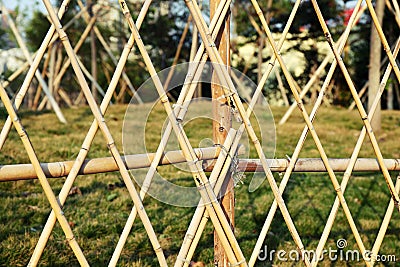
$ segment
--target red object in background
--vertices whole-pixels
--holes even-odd
[[[347,26],[351,16],[354,10],[354,8],[350,8],[345,10],[344,11],[342,15],[344,19],[344,25]],[[356,25],[358,22],[359,21],[356,21]]]

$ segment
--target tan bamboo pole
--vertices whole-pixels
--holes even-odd
[[[182,265],[186,267],[190,266],[190,262],[207,223],[210,217],[204,206],[204,202],[200,200],[193,215],[189,226],[186,232],[184,240],[181,247],[174,266],[178,267]],[[214,193],[218,195],[225,181],[227,173],[230,171],[232,161],[235,157],[236,150],[233,148],[237,146],[240,138],[235,138],[237,131],[230,129],[224,143],[221,151],[216,162],[209,179],[214,188]]]
[[[37,176],[32,165],[30,164],[13,164],[11,165],[0,165],[0,182],[5,182],[23,180],[37,179]],[[118,171],[118,167],[112,157],[86,159],[79,170],[78,175],[86,175],[99,173],[112,172]],[[71,171],[75,161],[66,161],[62,162],[42,163],[41,165],[47,178],[59,178],[67,176]],[[122,158],[128,169],[137,169],[149,167],[156,153],[149,153],[147,154],[143,154],[127,155]],[[185,158],[180,150],[175,151],[164,152],[159,165],[165,165],[185,162]],[[198,148],[194,150],[200,160],[207,160],[216,159],[220,152],[220,148],[216,147],[211,147],[207,148]],[[239,153],[243,153],[242,149],[240,149]]]
[[[21,49],[26,60],[32,65],[33,61],[31,56],[15,24],[11,17],[9,15],[7,10],[3,5],[2,10],[2,11],[6,17],[10,27],[17,41],[17,42]],[[35,72],[35,76],[41,85],[43,89],[43,90],[47,96],[51,105],[59,120],[63,123],[67,123],[67,122],[60,108],[55,100],[51,94],[51,93],[45,81],[41,75],[40,71],[38,68]]]
[[[26,70],[29,66],[29,62],[26,62],[22,65],[8,77],[7,76],[6,80],[2,81],[2,84],[1,84],[4,88],[9,86],[10,83]]]
[[[394,198],[391,198],[386,212],[381,224],[378,234],[374,243],[371,251],[372,253],[371,258],[373,264],[376,260],[376,255],[378,255],[379,251],[389,225],[395,206],[393,199]],[[400,175],[398,175],[397,178],[395,188],[398,193],[400,192]]]
[[[231,262],[235,263],[236,259],[235,256],[238,255],[239,260],[238,264],[245,264],[244,260],[239,247],[231,229],[223,213],[221,208],[216,199],[208,180],[197,161],[194,157],[190,143],[185,134],[181,124],[177,123],[176,119],[165,95],[163,95],[163,89],[153,66],[135,27],[131,21],[128,9],[124,1],[120,1],[121,6],[124,10],[124,15],[129,21],[129,25],[132,31],[136,36],[136,41],[141,52],[145,59],[146,64],[156,84],[156,87],[161,97],[168,115],[171,121],[175,121],[172,125],[178,136],[181,146],[186,149],[187,161],[192,162],[190,165],[193,170],[195,180],[198,186],[203,199],[208,203],[211,199],[211,206],[207,205],[208,210],[213,221],[213,223],[220,235],[221,239],[225,239],[225,246]],[[231,248],[229,242],[233,243]],[[236,252],[236,255],[232,254]],[[233,246],[233,251],[231,250]]]
[[[74,101],[73,104],[75,105],[79,105],[80,103],[84,101],[84,96],[82,92],[83,91],[80,91],[77,97]]]
[[[245,85],[244,87],[242,81],[237,76],[235,72],[236,71],[231,71],[231,73],[230,73],[237,86],[238,91],[240,94],[240,96],[248,102],[252,101],[251,100],[251,95],[249,92],[250,88],[246,88]]]
[[[354,235],[358,245],[362,253],[366,251],[363,243],[361,239],[357,235],[358,231],[355,224],[352,216],[345,199],[339,183],[337,179],[335,174],[329,164],[328,159],[323,147],[310,119],[309,118],[302,101],[296,89],[291,75],[278,52],[274,41],[271,33],[261,10],[258,4],[255,0],[251,0],[256,10],[256,12],[259,16],[265,31],[276,56],[281,66],[283,72],[288,82],[298,106],[307,125],[310,130],[312,136],[323,161],[327,169],[330,178],[334,188],[339,198],[347,219]],[[369,265],[369,262],[366,261],[366,264]]]
[[[196,156],[193,152],[193,149],[183,129],[182,124],[178,121],[166,95],[161,82],[152,63],[137,29],[133,21],[128,7],[125,1],[119,0],[120,6],[124,15],[135,38],[138,47],[155,85],[167,114],[168,118],[171,122],[173,129],[176,134],[192,172],[195,182],[204,201],[211,204],[206,206],[217,232],[218,232],[230,261],[233,264],[248,266],[247,265],[236,239],[220,206],[209,182]]]
[[[107,142],[108,147],[119,168],[122,177],[132,199],[135,205],[140,208],[138,212],[151,243],[161,266],[166,266],[166,260],[153,228],[138,194],[121,157],[110,132],[106,124],[103,116],[100,110],[96,104],[90,92],[90,89],[79,66],[78,61],[66,34],[63,29],[61,24],[49,0],[43,0],[52,22],[56,27],[57,32],[64,46],[68,56],[71,58],[71,64],[80,83],[83,92],[84,92],[86,99]]]
[[[100,94],[104,97],[105,93],[101,86],[99,85],[92,75],[87,69],[81,60],[78,57],[76,58],[81,69],[84,74],[88,79],[89,80],[94,84]]]
[[[191,45],[189,58],[189,62],[193,62],[197,52],[198,48],[198,32],[193,22],[191,22],[192,26],[192,32]],[[201,84],[199,83],[196,88],[193,98],[198,98],[202,97],[201,86]],[[202,4],[202,2],[199,3]]]
[[[116,94],[116,101],[117,103],[121,103],[122,102],[121,99],[123,99],[125,92],[127,88],[127,85],[125,81],[120,81],[120,86],[121,88],[118,94],[117,96]]]
[[[72,108],[73,104],[70,98],[66,92],[61,88],[58,88],[58,93],[59,95],[64,101],[66,103],[68,107]]]
[[[0,182],[9,182],[13,181],[37,179],[37,176],[31,164],[13,164],[9,165],[0,165]],[[119,171],[118,167],[111,156],[104,158],[85,159],[77,175],[86,175]],[[65,161],[61,162],[41,163],[42,168],[47,178],[61,178],[67,176],[71,172],[74,161]],[[320,158],[299,158],[294,167],[293,172],[326,172],[326,168]],[[148,168],[155,157],[155,153],[143,154],[127,155],[123,157],[124,162],[129,170],[144,168]],[[379,164],[376,159],[370,158],[358,158],[353,168],[353,172],[376,172],[380,171]],[[256,159],[237,159],[237,171],[242,172],[264,172],[260,160]],[[180,151],[167,151],[163,155],[159,165],[165,165],[185,162],[183,155]],[[196,154],[200,160],[211,160],[216,159],[219,154],[219,148],[203,148],[195,149]],[[270,166],[272,172],[283,172],[287,170],[291,160],[282,158],[284,159],[268,159],[267,161]],[[335,172],[345,172],[350,161],[348,158],[329,158],[329,162]],[[389,171],[400,171],[400,159],[384,159],[385,165]],[[212,172],[214,165],[210,165],[204,170],[207,172]],[[244,153],[239,146],[239,155]]]
[[[105,40],[100,31],[96,25],[94,25],[93,29],[99,41],[102,45],[107,53],[109,57],[113,62],[116,67],[118,65],[118,61],[116,57],[114,55],[110,47]],[[136,94],[136,91],[133,85],[125,71],[123,71],[122,74],[122,78],[124,79],[133,95],[138,102],[139,104],[143,104],[143,102],[139,95],[140,94]],[[85,22],[88,23],[90,19],[90,15],[86,12],[86,8],[83,4],[81,0],[78,0],[78,4],[82,10],[85,10],[84,15]]]
[[[328,64],[333,58],[332,54],[328,54],[324,59],[305,86],[304,86],[299,95],[299,96],[302,100],[304,97],[318,78],[321,73],[325,70],[325,68]],[[279,122],[279,126],[285,123],[288,119],[297,106],[296,102],[293,102],[292,104],[286,112]]]
[[[60,203],[64,204],[71,188],[87,155],[93,140],[99,127],[99,122],[95,119],[92,124],[86,136],[78,155],[70,172],[60,192],[59,197]],[[100,109],[103,115],[105,113],[110,102],[115,89],[134,43],[134,38],[131,36],[124,48],[106,93],[101,104]],[[40,257],[45,245],[45,242],[50,235],[56,221],[54,214],[50,214],[48,219],[39,239],[44,241],[38,243],[31,258],[31,262],[35,265]],[[143,5],[142,9],[137,19],[138,27],[140,27],[143,21],[152,0],[146,0]],[[79,96],[83,96],[83,91],[81,91]]]
[[[197,215],[194,215],[192,221],[186,234],[183,246],[182,246],[177,259],[183,259],[184,262],[188,262],[191,258],[191,254],[193,253],[201,234],[202,231],[208,219],[207,213],[202,216],[201,213]],[[250,116],[253,108],[256,103],[258,98],[261,93],[263,86],[271,71],[274,65],[275,59],[274,55],[273,55],[268,65],[267,70],[264,74],[261,81],[256,90],[247,111],[247,116]],[[300,3],[300,1],[296,1],[293,8],[279,42],[279,48],[281,48],[286,36],[292,23]],[[244,127],[245,126],[241,125],[236,136],[231,148],[232,152],[238,144],[240,140],[241,135],[244,131]],[[191,246],[187,256],[185,261],[183,255],[187,250],[186,246]],[[230,162],[228,160],[226,161],[223,169],[230,166]],[[201,221],[199,224],[199,219]],[[267,164],[270,166],[270,163]],[[247,161],[245,164],[247,165]]]
[[[33,147],[31,143],[28,135],[22,125],[4,88],[0,85],[0,95],[3,103],[23,143],[25,149],[38,177],[44,192],[47,198],[66,237],[66,240],[71,247],[79,262],[83,266],[89,266],[75,238],[68,222],[61,207],[58,202],[44,173],[41,167]]]
[[[362,119],[376,155],[379,162],[382,168],[382,172],[391,194],[396,204],[400,201],[398,193],[394,189],[394,185],[389,173],[384,165],[382,155],[377,141],[366,112],[357,94],[356,90],[346,67],[337,51],[333,45],[333,40],[331,36],[328,28],[324,20],[317,3],[315,0],[311,0],[323,30],[326,38],[335,56],[336,62],[337,60],[340,67],[352,94],[356,102],[357,107],[359,111],[361,119]],[[394,58],[389,46],[383,33],[382,29],[377,21],[376,15],[370,0],[366,0],[367,4],[377,30],[381,39],[384,48],[398,80],[400,82],[400,72]],[[400,212],[400,206],[399,209]]]
[[[47,99],[46,94],[44,97],[38,109],[38,103],[41,95],[41,91],[42,89],[40,85],[40,83],[37,88],[33,106],[33,108],[41,111],[46,103]],[[82,15],[82,11],[80,11],[64,26],[66,30],[69,26],[70,26]],[[42,76],[44,76],[50,59],[50,57],[46,57],[43,66]],[[50,47],[56,41],[58,36],[54,35],[51,40],[49,46]],[[67,101],[69,100],[66,95],[62,97],[65,102],[70,106]],[[54,86],[58,87],[58,83]],[[56,73],[59,73],[59,68]],[[61,49],[58,50],[61,51]]]
[[[37,110],[38,106],[38,102],[39,102],[42,91],[42,86],[41,88],[40,82],[37,87],[35,96],[34,98],[33,109]],[[43,64],[42,75],[44,78],[47,74],[48,75],[47,71],[50,60],[50,57],[51,56],[46,56]],[[50,50],[51,46],[50,44],[49,46],[49,50]],[[47,99],[46,95],[43,97]],[[48,52],[49,53],[47,55],[51,54]]]
[[[359,92],[358,95],[360,99],[361,99],[361,98],[365,93],[369,85],[369,84],[370,83],[366,82]],[[354,99],[348,109],[349,110],[353,110],[355,106],[356,105]]]
[[[327,172],[323,162],[320,158],[298,158],[294,165],[292,172]],[[379,164],[375,158],[358,158],[353,168],[353,172],[379,172],[380,170]],[[237,166],[237,170],[240,172],[263,172],[261,163],[259,159],[238,159]],[[289,168],[290,162],[292,162],[293,157],[289,159],[268,159],[267,161],[270,166],[272,172],[285,172]],[[328,158],[329,162],[335,172],[345,172],[350,162],[350,158]],[[396,171],[400,170],[400,159],[385,159],[384,162],[389,171]],[[213,167],[212,165],[204,169],[207,171],[211,171]]]
[[[54,88],[53,83],[55,72],[55,64],[56,58],[55,60],[56,52],[56,48],[55,44],[52,44],[49,48],[49,53],[48,55],[50,59],[49,62],[49,66],[48,77],[49,83],[48,88],[50,93],[55,100]],[[46,109],[50,109],[51,107],[50,101],[47,101],[47,104]]]
[[[15,108],[18,109],[22,103],[22,101],[37,70],[41,60],[46,51],[49,44],[55,32],[53,24],[48,31],[32,63],[30,63],[30,67],[22,85],[19,91],[16,96],[14,103]],[[8,117],[4,125],[0,134],[0,149],[3,147],[9,131],[10,131],[12,123],[10,118]],[[61,5],[58,12],[58,15],[61,19],[64,14],[70,1],[71,0],[64,0]]]
[[[95,14],[91,19],[82,33],[79,39],[74,48],[74,52],[77,53],[83,44],[89,34],[97,19],[97,14]],[[61,69],[58,73],[53,82],[55,87],[58,87],[62,79],[62,78],[68,69],[70,65],[71,61],[71,59],[67,58],[64,63]]]
[[[366,127],[364,126],[361,131],[355,147],[352,153],[350,160],[343,177],[341,187],[345,190],[355,164],[359,153],[366,135]],[[325,226],[319,243],[316,252],[316,256],[314,262],[315,262],[320,258],[318,257],[322,252],[323,248],[329,235],[329,233],[333,225],[339,206],[338,200],[336,198],[333,205],[329,216],[327,222]],[[368,119],[371,119],[378,106],[380,103],[380,99],[383,93],[386,86],[386,83],[390,75],[392,68],[390,64],[388,64],[373,103],[372,104],[370,111],[368,115]],[[394,54],[396,58],[400,48],[400,37],[397,41],[396,46],[394,50]],[[380,167],[379,158],[378,163]],[[317,263],[313,264],[316,265]]]
[[[237,111],[252,141],[255,146],[258,155],[261,161],[269,183],[276,199],[278,199],[280,209],[294,239],[299,251],[304,252],[304,247],[288,211],[281,194],[280,195],[279,190],[275,180],[267,164],[266,158],[261,146],[248,117],[242,103],[226,70],[226,69],[218,65],[213,65],[218,74],[218,76],[222,81],[223,85],[228,87],[230,91],[226,94],[234,103],[238,110]],[[186,3],[197,25],[199,31],[204,43],[206,43],[206,49],[212,62],[221,63],[221,59],[215,47],[209,30],[203,18],[200,13],[196,2],[194,1],[187,0]],[[306,265],[310,265],[308,257],[305,257],[304,261]]]
[[[400,17],[398,13],[397,15],[397,11],[393,10],[393,8],[389,1],[390,0],[385,0],[386,5],[388,8],[391,13],[392,11],[393,16],[394,15],[397,25],[399,25],[400,27]],[[397,1],[396,4],[398,5]]]
[[[278,86],[281,92],[283,100],[284,100],[285,106],[289,106],[290,105],[286,94],[285,89],[283,85],[283,82],[279,72],[277,68],[275,68],[275,74],[278,84]]]
[[[200,77],[202,70],[207,59],[207,54],[203,52],[205,51],[204,44],[202,44],[198,50],[196,55],[193,61],[190,65],[181,92],[175,105],[174,111],[179,120],[183,120],[193,95],[197,86],[196,84]],[[164,132],[163,136],[157,149],[156,154],[147,173],[141,188],[140,193],[141,198],[144,198],[150,186],[163,152],[167,143],[172,130],[171,122],[169,122]],[[122,233],[112,257],[112,262],[115,264],[121,252],[131,229],[136,216],[136,208],[133,207]],[[231,0],[221,2],[216,13],[221,14],[220,16],[213,17],[210,24],[210,28],[212,28],[214,32],[218,32],[223,22],[224,15],[228,11]]]
[[[393,6],[395,10],[395,18],[398,25],[400,26],[400,8],[398,3],[397,0],[392,0]]]
[[[300,98],[302,99],[307,93],[311,87],[320,75],[327,65],[333,58],[333,54],[329,53],[324,59],[305,86],[303,88],[300,93]],[[279,122],[279,126],[283,124],[287,121],[291,114],[296,108],[296,104],[294,101],[292,104],[286,112]],[[357,16],[360,16],[366,10],[367,6],[362,6],[359,12],[360,15]],[[340,37],[338,41],[339,42],[340,42],[342,37]]]
[[[177,62],[178,62],[182,47],[183,47],[184,41],[188,32],[190,24],[192,19],[191,16],[189,16],[184,28],[175,53],[173,61],[170,68],[166,79],[164,83],[164,89],[167,93],[168,91],[168,87],[171,80],[173,76]]]
[[[260,252],[260,250],[264,241],[277,209],[277,205],[276,201],[274,201],[269,211],[266,219],[262,228],[258,239],[252,253],[249,263],[250,266],[254,266]],[[283,192],[287,184],[291,174],[294,169],[298,161],[298,158],[308,133],[309,128],[305,126],[290,160],[290,161],[280,184],[280,188],[281,192]],[[319,93],[317,100],[314,105],[313,109],[310,115],[310,120],[313,121],[320,106],[322,102],[325,91],[328,86],[335,71],[336,67],[336,62],[334,61],[331,66],[328,72],[327,76]],[[345,31],[342,35],[340,40],[339,49],[341,51],[343,50],[349,35],[352,23],[353,24],[363,12],[358,12],[359,8],[361,4],[361,0],[359,0],[356,5],[354,10],[355,10],[350,18],[349,23]],[[322,167],[326,169],[322,161],[320,161],[319,167]],[[317,168],[316,164],[313,161],[313,165],[308,168]]]
[[[57,58],[55,66],[55,74],[59,73],[63,59],[62,50],[61,45],[60,47],[57,43]],[[54,86],[53,84],[56,95],[56,100],[58,100],[57,97],[58,92],[59,88],[59,86]],[[59,98],[59,95],[58,96]]]

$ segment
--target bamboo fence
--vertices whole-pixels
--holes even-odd
[[[32,58],[17,28],[4,7],[2,11],[27,61],[4,82],[0,86],[0,97],[9,115],[0,134],[0,148],[2,148],[13,124],[16,129],[32,164],[0,165],[0,182],[38,179],[52,209],[28,265],[37,266],[57,220],[73,252],[82,266],[89,265],[62,210],[71,189],[78,175],[83,175],[107,172],[119,172],[133,202],[133,206],[108,266],[116,266],[137,215],[140,217],[160,266],[167,266],[167,261],[151,222],[142,203],[151,185],[158,166],[184,162],[188,164],[195,184],[201,197],[185,234],[174,266],[189,266],[208,221],[211,220],[229,262],[229,266],[254,266],[277,210],[279,208],[293,240],[306,266],[317,266],[341,205],[362,256],[367,255],[367,250],[344,196],[345,190],[353,173],[361,171],[381,172],[387,184],[391,197],[369,257],[363,259],[367,266],[374,265],[395,208],[399,209],[400,174],[394,183],[389,171],[400,171],[400,159],[384,159],[370,123],[392,71],[400,82],[400,73],[396,60],[400,47],[400,37],[391,50],[376,16],[371,0],[366,0],[366,5],[362,6],[362,0],[358,0],[347,26],[338,40],[334,41],[316,0],[310,0],[331,50],[303,88],[299,88],[283,59],[281,51],[302,0],[296,0],[279,40],[274,39],[268,25],[271,14],[263,12],[256,0],[250,1],[261,25],[250,15],[249,20],[259,35],[258,72],[258,85],[252,95],[241,83],[241,78],[229,73],[216,46],[216,38],[230,11],[232,0],[221,0],[208,25],[196,0],[184,0],[190,14],[181,36],[167,80],[162,83],[139,32],[152,1],[144,0],[135,24],[127,4],[124,0],[118,0],[121,11],[131,32],[130,36],[119,58],[115,56],[96,23],[100,13],[90,16],[86,6],[79,0],[80,11],[65,26],[60,23],[70,1],[64,0],[56,13],[49,0],[43,0],[52,24],[38,50]],[[143,103],[124,69],[135,44],[151,77],[168,118],[168,123],[155,153],[121,156],[104,117],[113,96],[120,100],[127,87],[138,103]],[[40,163],[27,133],[18,117],[18,111],[34,77],[40,82],[33,101],[33,107],[43,108],[48,103],[62,122],[66,122],[55,98],[60,97],[70,106],[83,100],[87,101],[94,118],[75,160],[62,162]],[[217,198],[233,166],[236,172],[263,172],[274,194],[274,201],[270,208],[249,260],[245,256]],[[336,197],[313,258],[309,257],[282,195],[294,172],[324,172],[330,178]],[[305,126],[290,159],[267,159],[250,120],[253,110],[262,97],[262,91],[272,72],[276,75],[279,89],[287,107],[289,102],[282,78],[286,79],[291,95],[295,100],[279,123],[284,123],[297,106],[300,110]],[[336,67],[342,72],[354,100],[351,108],[356,107],[364,124],[350,158],[335,159],[328,158],[314,125],[315,118],[330,86]],[[226,129],[227,136],[224,142],[213,147],[194,149],[183,127],[183,122],[191,100],[199,94],[197,82],[208,59],[211,63],[224,94],[220,98],[229,108],[241,125],[236,129]],[[354,26],[362,14],[369,10],[389,62],[383,76],[371,109],[366,113],[360,98],[367,85],[358,93],[342,59],[341,54]],[[97,38],[115,66],[115,70],[109,80],[108,88],[104,90],[96,83],[96,71],[89,73],[76,54],[90,34]],[[192,24],[192,42],[190,52],[190,64],[181,92],[174,105],[169,101],[167,89],[173,76],[185,39],[188,34]],[[59,85],[69,65],[72,67],[81,90],[76,100],[72,101]],[[94,138],[99,128],[112,157],[104,158],[86,159]],[[329,69],[309,115],[304,107],[303,99],[329,64]],[[65,29],[82,15],[87,25],[76,44],[72,46]],[[246,131],[256,150],[258,159],[239,159],[237,155],[244,153],[239,141]],[[321,158],[298,158],[309,132]],[[5,87],[28,68],[29,69],[13,103],[7,94]],[[142,187],[137,191],[128,171],[140,168],[148,168]],[[367,134],[377,158],[359,158],[359,152]],[[47,178],[57,178],[66,177],[59,195],[55,196]],[[400,10],[397,0],[385,3],[400,26]],[[181,151],[165,151],[172,132],[177,136]],[[261,67],[263,63],[262,49],[269,45],[274,50],[264,71]],[[285,172],[278,188],[272,172]],[[94,88],[102,94],[101,105],[97,106],[94,96]],[[125,84],[118,95],[115,89],[122,78]],[[38,68],[47,51],[43,72]],[[251,188],[261,186],[257,181],[250,181]],[[240,97],[250,102],[246,110]],[[338,173],[344,173],[340,184],[337,178]],[[86,79],[91,80],[93,87],[91,92]],[[61,48],[68,56],[63,60]],[[48,84],[44,79],[48,67]],[[275,66],[277,61],[284,77]],[[42,90],[46,96],[39,102]],[[198,34],[203,42],[199,46]]]

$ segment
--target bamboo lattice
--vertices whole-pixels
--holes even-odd
[[[119,0],[121,11],[131,32],[130,36],[118,60],[96,25],[96,18],[102,14],[95,14],[91,17],[82,2],[78,1],[81,10],[75,17],[82,16],[87,24],[78,42],[73,47],[65,30],[68,26],[60,23],[70,1],[64,0],[56,13],[49,0],[43,0],[52,24],[34,58],[30,56],[17,29],[7,14],[7,9],[3,9],[18,42],[24,52],[27,62],[0,86],[0,96],[9,116],[0,134],[0,148],[4,144],[12,125],[16,128],[31,161],[30,165],[0,167],[0,180],[13,180],[38,178],[52,209],[28,265],[37,266],[56,222],[60,223],[67,240],[80,264],[84,266],[89,265],[62,211],[63,206],[78,174],[119,171],[132,199],[133,207],[108,266],[116,266],[137,215],[143,224],[160,266],[167,266],[167,261],[142,201],[147,194],[158,166],[175,162],[187,162],[201,198],[182,242],[175,266],[189,266],[206,224],[210,219],[220,239],[231,266],[254,266],[276,213],[279,208],[298,251],[303,255],[306,249],[282,195],[294,171],[325,171],[332,182],[332,191],[337,194],[314,256],[301,258],[306,266],[317,266],[340,206],[343,210],[358,247],[365,256],[367,250],[344,194],[353,171],[369,169],[382,172],[390,193],[390,202],[371,251],[371,258],[363,258],[366,266],[373,266],[395,208],[399,209],[399,176],[394,184],[389,170],[400,170],[397,160],[384,159],[370,123],[391,73],[400,81],[400,73],[396,60],[400,47],[400,37],[391,50],[376,16],[371,0],[366,0],[366,5],[362,5],[363,0],[358,0],[348,23],[338,41],[333,39],[316,0],[310,0],[331,51],[300,91],[280,52],[299,9],[302,0],[293,1],[292,10],[278,41],[274,39],[263,11],[256,0],[250,0],[261,26],[251,17],[251,23],[261,37],[262,45],[270,45],[273,51],[265,71],[259,77],[259,82],[252,96],[238,85],[241,78],[229,74],[215,46],[215,38],[230,10],[232,0],[222,0],[208,25],[196,0],[184,0],[190,13],[175,55],[173,65],[177,63],[182,44],[192,24],[202,41],[197,49],[197,40],[191,50],[191,63],[179,96],[173,106],[165,91],[175,69],[171,69],[166,82],[162,83],[140,35],[140,30],[152,1],[144,0],[136,24],[125,1]],[[82,91],[80,97],[86,99],[95,119],[88,130],[76,159],[72,162],[40,164],[27,133],[18,117],[18,111],[32,81],[36,77],[48,101],[62,122],[66,122],[50,91],[57,89],[69,65],[73,70]],[[121,78],[138,102],[142,101],[124,69],[128,62],[128,57],[135,44],[143,59],[169,120],[156,153],[149,155],[132,155],[138,165],[129,165],[116,146],[104,117]],[[243,162],[245,171],[251,163],[254,171],[264,172],[274,195],[274,199],[258,237],[252,255],[244,255],[217,198],[225,178],[238,151],[240,138],[246,132],[256,148],[258,158]],[[281,92],[285,91],[281,78],[285,78],[295,101],[279,123],[284,123],[296,107],[300,110],[305,126],[289,161],[267,159],[250,121],[251,114],[271,73],[277,75]],[[238,129],[231,129],[221,149],[213,148],[198,150],[193,148],[182,124],[197,87],[196,81],[201,74],[208,59],[212,63],[215,72],[224,89],[226,102],[230,103],[232,111],[241,123]],[[350,159],[335,161],[328,158],[314,125],[314,121],[337,68],[343,73],[363,125]],[[371,110],[366,113],[341,54],[355,24],[363,13],[369,11],[389,61]],[[116,67],[106,91],[96,84],[103,97],[100,106],[97,105],[88,85],[87,79],[95,82],[76,54],[92,29]],[[59,38],[68,57],[63,62],[47,61],[49,67],[58,69],[58,74],[50,79],[50,84],[46,84],[38,67],[47,50],[57,52],[50,48]],[[86,159],[98,129],[102,134],[113,158],[93,160]],[[310,115],[304,107],[303,98],[328,65],[328,70]],[[307,160],[298,158],[309,133],[322,159],[308,161],[311,167],[306,167]],[[129,168],[149,167],[141,191],[137,191],[128,172]],[[10,99],[5,89],[12,80],[28,68],[29,69],[13,103]],[[364,139],[368,135],[377,160],[360,159],[359,155]],[[57,198],[46,178],[68,176]],[[165,151],[172,131],[177,137],[182,151]],[[216,159],[208,178],[200,160]],[[394,0],[388,4],[399,24],[400,16],[398,2]],[[278,187],[272,171],[285,172]],[[245,92],[242,96],[250,101],[246,110],[237,91]],[[344,172],[343,178],[339,184],[337,172]],[[64,95],[65,101],[70,106],[73,102]],[[280,67],[283,77],[279,73],[274,67]],[[95,166],[101,163],[102,169]]]

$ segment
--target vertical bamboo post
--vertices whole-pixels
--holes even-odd
[[[90,37],[91,57],[91,73],[93,77],[94,80],[97,81],[97,62],[96,57],[97,59],[96,53],[97,55],[96,46],[96,42],[95,33],[93,27],[92,27],[90,31]],[[95,82],[92,82],[91,87],[92,94],[96,102],[98,102],[98,99],[96,86]],[[93,17],[93,7],[94,3],[90,0],[87,2],[88,8],[88,12],[91,17]]]
[[[215,144],[223,144],[232,123],[231,118],[230,108],[224,96],[224,89],[221,85],[221,83],[214,72],[213,74],[211,87],[211,91],[213,102],[212,108],[213,116],[213,140]],[[222,58],[224,63],[227,67],[230,66],[230,11],[225,15],[225,20],[217,35],[215,43]],[[232,229],[234,228],[234,200],[233,179],[226,179],[226,183],[223,186],[219,196],[221,196],[220,201],[223,210],[229,222]],[[214,233],[214,266],[228,266],[229,262],[217,233]],[[210,0],[210,16],[213,17],[220,1],[221,0]],[[231,175],[228,171],[227,176]]]

